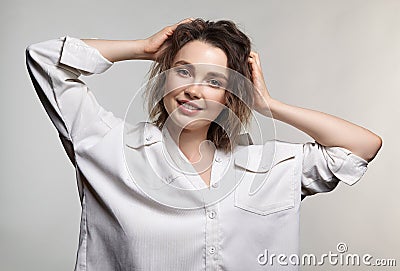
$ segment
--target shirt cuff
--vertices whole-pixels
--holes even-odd
[[[98,74],[104,72],[111,67],[113,63],[107,59],[95,48],[88,45],[80,39],[64,36],[64,43],[60,59],[60,63],[77,69],[83,71],[82,74],[86,75],[93,74]]]
[[[350,151],[344,148],[340,147],[324,147],[329,168],[335,176],[341,181],[349,185],[352,185],[359,181],[366,171],[367,169],[368,162],[362,158],[354,154]]]

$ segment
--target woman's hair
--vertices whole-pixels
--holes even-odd
[[[213,142],[216,148],[221,149],[227,152],[233,149],[232,143],[235,145],[243,124],[245,127],[249,124],[251,116],[251,108],[253,101],[253,93],[251,79],[251,67],[248,61],[249,55],[251,51],[251,43],[248,37],[236,27],[234,23],[226,20],[222,20],[214,22],[201,19],[196,19],[190,22],[178,25],[174,32],[164,43],[164,48],[150,69],[150,79],[145,94],[145,98],[148,102],[148,107],[149,117],[156,126],[161,129],[164,125],[168,117],[168,113],[165,108],[163,102],[165,78],[165,71],[169,70],[173,65],[173,61],[179,50],[186,44],[195,40],[201,41],[221,49],[227,56],[227,64],[229,68],[235,71],[230,73],[233,77],[228,79],[230,84],[227,88],[226,95],[226,107],[210,125],[207,136],[207,139]],[[223,127],[219,126],[223,123]]]

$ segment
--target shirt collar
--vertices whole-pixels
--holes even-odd
[[[124,141],[125,145],[131,148],[136,149],[145,146],[151,145],[157,142],[162,142],[162,134],[158,127],[151,123],[142,121],[134,125],[129,124],[125,123],[124,134]]]
[[[131,148],[135,149],[140,148],[144,146],[148,146],[158,142],[162,142],[162,133],[159,128],[155,125],[149,122],[142,121],[134,125],[130,125],[126,124],[124,135],[124,139],[125,145]],[[253,145],[253,141],[249,133],[244,133],[239,135],[238,140],[237,138],[238,145]]]
[[[238,166],[253,172],[264,173],[269,171],[272,167],[281,162],[295,156],[293,149],[287,147],[278,151],[277,146],[279,140],[272,140],[268,141],[262,145],[253,145],[253,141],[249,133],[244,133],[239,135],[238,140],[238,147],[233,151],[234,163]],[[162,132],[157,126],[149,122],[142,121],[137,123],[136,125],[126,125],[124,135],[124,139],[125,145],[131,148],[136,149],[154,144],[158,142],[162,142],[163,132],[165,132],[164,136],[168,139],[167,128]],[[223,159],[229,157],[229,156],[219,156]],[[174,157],[181,157],[178,152]],[[182,162],[182,160],[178,160],[178,164]]]

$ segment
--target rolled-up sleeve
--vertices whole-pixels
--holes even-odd
[[[104,72],[111,67],[113,63],[104,58],[97,49],[88,45],[79,39],[67,36],[34,44],[27,47],[26,52],[26,64],[32,81],[41,102],[54,125],[59,133],[64,145],[65,139],[72,144],[93,132],[104,133],[119,121],[112,113],[105,110],[97,101],[94,95],[82,81],[77,78],[81,75],[87,75],[98,74]]]
[[[367,170],[368,162],[362,158],[354,154],[350,151],[341,147],[327,147],[322,145],[315,141],[316,142],[308,142],[303,144],[303,156],[302,179],[302,195],[305,196],[323,192],[327,192],[332,190],[337,186],[340,181],[348,185],[352,185],[359,181],[366,171]]]

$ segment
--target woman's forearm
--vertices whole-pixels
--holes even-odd
[[[322,145],[327,146],[336,146],[345,148],[357,155],[370,162],[375,156],[379,150],[382,144],[382,139],[377,135],[362,127],[337,117],[321,112],[294,106],[283,103],[274,99],[268,102],[274,119],[282,121],[299,129],[306,133]]]
[[[93,39],[82,39],[85,43],[97,49],[107,59],[112,62],[116,62],[125,60],[144,59],[151,59],[151,55],[145,52],[145,40],[115,40]]]
[[[177,23],[169,26],[165,27],[153,35],[145,39],[135,40],[115,40],[93,39],[83,39],[81,40],[90,46],[95,48],[107,59],[112,62],[127,60],[133,60],[137,59],[148,60],[155,60],[159,54],[165,41],[172,35],[176,28],[179,24],[186,23],[193,19],[188,18]]]

